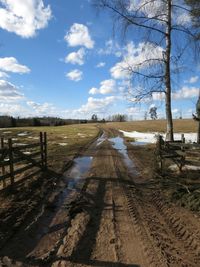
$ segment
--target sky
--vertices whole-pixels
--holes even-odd
[[[137,105],[134,100],[127,92],[127,87],[137,91],[139,85],[131,85],[130,76],[126,71],[122,70],[126,63],[134,64],[154,55],[162,56],[162,47],[155,47],[141,39],[134,29],[124,37],[118,28],[113,29],[113,19],[110,13],[103,11],[97,12],[95,8],[91,5],[90,0],[14,0],[0,0],[0,115],[8,115],[24,117],[35,116],[56,116],[64,118],[91,118],[92,114],[96,114],[100,118],[119,113],[128,115],[132,120],[143,119],[145,111],[149,111],[150,107],[157,106],[159,119],[165,117],[165,106],[162,95],[154,94],[152,99],[146,99]],[[172,96],[172,110],[174,118],[182,117],[191,117],[194,112],[200,86],[200,62],[196,60],[192,61],[192,56],[188,54],[183,61],[179,75],[173,78],[174,86]]]

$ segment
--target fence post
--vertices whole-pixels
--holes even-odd
[[[44,169],[44,149],[43,138],[43,134],[44,133],[40,132],[40,147],[41,157],[41,161],[42,169]]]
[[[185,139],[184,134],[181,134],[181,139],[182,143],[185,143]]]
[[[157,144],[159,151],[162,149],[163,140],[161,135],[158,135],[157,142]]]
[[[13,157],[13,151],[12,140],[10,137],[8,140],[9,155],[9,159],[10,173],[11,183],[11,187],[13,186],[14,182],[14,172]]]
[[[1,149],[5,148],[4,147],[4,139],[5,138],[1,137]],[[5,174],[5,166],[2,166],[2,176],[6,175]],[[3,188],[7,187],[6,186],[6,183],[4,178],[3,180]]]
[[[44,132],[44,169],[47,170],[47,134],[48,133]]]

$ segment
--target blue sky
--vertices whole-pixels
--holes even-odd
[[[120,33],[114,35],[112,16],[102,10],[99,15],[88,0],[58,1],[48,0],[0,0],[0,114],[19,116],[57,116],[67,118],[90,118],[94,112],[101,118],[118,113],[126,114],[135,119],[140,119],[144,117],[144,113],[153,105],[157,105],[159,117],[164,117],[164,102],[160,100],[161,96],[154,95],[152,100],[147,99],[138,105],[128,101],[126,92],[130,85],[127,78],[127,74],[119,70],[119,66],[123,66],[125,59],[132,57],[136,62],[144,49],[154,51],[150,44],[146,47],[136,32],[132,31],[124,39]],[[199,76],[200,66],[199,61],[192,62],[187,54],[184,59],[183,66],[184,71],[174,78],[174,89],[172,107],[174,117],[179,117],[181,112],[184,117],[190,117],[195,110],[195,104],[197,99],[200,82]],[[162,48],[154,50],[157,54],[162,53]]]

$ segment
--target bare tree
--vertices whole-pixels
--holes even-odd
[[[157,118],[157,107],[153,106],[155,107],[151,107],[149,111],[150,116],[152,120],[156,120]]]
[[[128,88],[128,92],[135,101],[140,101],[144,98],[152,97],[154,94],[158,98],[164,95],[167,125],[167,139],[173,141],[173,124],[171,108],[172,82],[173,74],[179,72],[180,70],[178,63],[191,43],[191,40],[196,38],[197,34],[197,30],[191,22],[190,10],[184,0],[129,0],[92,0],[96,7],[107,9],[113,14],[115,22],[120,25],[124,33],[129,29],[138,30],[137,37],[139,34],[144,41],[143,46],[143,52],[145,56],[141,57],[140,61],[132,61],[127,57],[119,67],[130,75],[132,86]]]

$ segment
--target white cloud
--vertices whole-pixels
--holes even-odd
[[[82,80],[83,75],[82,71],[81,71],[77,69],[71,71],[67,73],[66,72],[66,77],[71,80],[73,81],[77,81],[75,82]]]
[[[30,106],[34,110],[36,115],[40,116],[44,116],[46,115],[50,116],[54,116],[56,115],[56,111],[57,111],[55,106],[53,104],[49,103],[46,102],[42,104],[34,102],[35,101],[28,101],[26,102],[28,106]]]
[[[152,95],[152,99],[155,101],[160,101],[165,99],[165,93],[163,92],[154,92]]]
[[[117,96],[107,96],[109,97],[101,98],[97,98],[89,97],[87,102],[86,104],[81,106],[81,108],[74,111],[75,114],[77,114],[77,113],[86,115],[87,114],[96,113],[105,112],[105,110],[106,110],[119,99]]]
[[[186,99],[198,97],[199,93],[199,88],[195,87],[191,87],[183,86],[181,89],[176,92],[172,93],[172,99],[178,100],[179,99]]]
[[[133,71],[140,71],[151,66],[155,66],[159,63],[158,59],[162,60],[163,58],[163,48],[148,42],[146,43],[143,42],[138,44],[138,46],[136,46],[133,42],[129,42],[126,47],[125,50],[122,61],[117,63],[117,64],[110,69],[111,74],[113,78],[117,79],[121,79],[130,78],[130,77],[133,73]]]
[[[27,66],[19,64],[16,58],[12,57],[7,57],[3,58],[0,58],[0,70],[7,72],[19,73],[21,74],[25,73],[29,73],[30,71],[30,70]]]
[[[22,105],[18,104],[4,103],[0,103],[0,114],[2,115],[19,116],[23,115],[27,113],[27,111]]]
[[[104,48],[100,48],[98,51],[98,54],[103,55],[108,55],[112,54],[116,56],[116,57],[120,57],[122,53],[121,52],[121,48],[118,43],[114,41],[111,39],[105,42],[105,46]]]
[[[131,107],[126,110],[128,114],[134,115],[138,114],[137,115],[141,113],[141,109],[138,107]]]
[[[93,87],[89,90],[89,94],[95,95],[93,94],[98,94],[99,92],[98,88]]]
[[[189,13],[190,12],[182,11],[181,13],[177,14],[176,18],[175,16],[176,20],[176,23],[180,25],[186,25],[190,23],[191,23],[191,17]]]
[[[0,71],[0,78],[8,78],[9,76],[7,73]]]
[[[101,62],[96,65],[97,68],[101,68],[105,66],[106,63],[105,62]]]
[[[1,7],[0,10],[0,26],[1,28],[10,32],[13,32],[25,38],[33,37],[36,33],[37,30],[44,28],[48,25],[48,21],[50,20],[51,16],[51,9],[49,5],[46,8],[44,5],[43,0],[0,0]]]
[[[144,0],[130,0],[130,4],[128,10],[130,12],[134,11],[142,13],[146,16],[150,18],[152,17],[156,17],[162,19],[166,19],[166,4],[161,0],[152,1]]]
[[[93,48],[94,46],[94,42],[91,38],[90,34],[89,33],[88,27],[82,24],[74,23],[71,27],[69,31],[67,33],[64,38],[68,44],[68,45],[72,47],[79,46],[84,46],[89,49]]]
[[[188,82],[189,83],[191,83],[192,84],[197,82],[199,78],[198,76],[194,76],[190,78]]]
[[[67,55],[66,59],[65,57],[65,62],[68,63],[76,64],[81,65],[85,64],[84,63],[85,50],[84,48],[80,48],[77,52],[73,52]]]
[[[0,80],[0,101],[5,102],[10,102],[20,100],[24,97],[23,94],[20,93],[17,87],[9,82],[4,80]]]
[[[116,84],[115,80],[111,79],[107,79],[109,80],[105,80],[100,83],[100,87],[99,89],[95,88],[94,87],[90,89],[89,94],[109,94],[115,91]]]
[[[175,114],[179,113],[180,112],[179,109],[175,108],[176,109],[172,109],[172,113]]]

